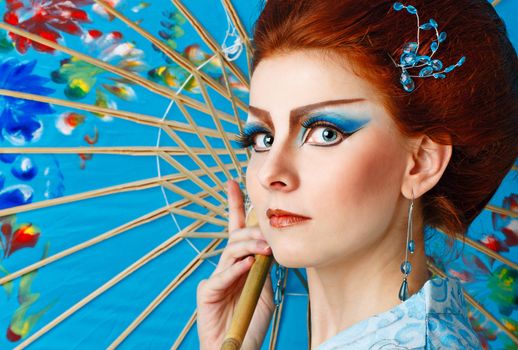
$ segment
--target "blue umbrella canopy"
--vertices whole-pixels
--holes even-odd
[[[195,290],[199,281],[210,276],[226,243],[227,221],[225,183],[230,176],[242,182],[250,150],[237,148],[232,139],[246,119],[251,55],[250,32],[260,10],[259,2],[222,0],[154,2],[135,0],[0,0],[0,144],[0,348],[81,349],[104,348],[197,348]],[[459,277],[464,283],[471,322],[486,349],[516,348],[518,341],[517,304],[517,186],[515,165],[486,208],[471,227],[465,242],[449,242],[441,232],[430,230],[427,250],[431,272]],[[288,268],[279,282],[285,294],[274,315],[263,348],[307,348],[307,291],[305,271]],[[494,6],[507,23],[515,47],[518,40],[517,3],[504,0]]]

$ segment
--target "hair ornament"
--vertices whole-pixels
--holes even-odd
[[[456,64],[449,66],[442,70],[443,64],[441,60],[432,58],[442,42],[446,41],[446,32],[439,32],[437,22],[433,19],[429,19],[429,21],[420,25],[418,12],[414,6],[410,5],[405,6],[400,2],[395,2],[392,6],[395,11],[399,11],[405,8],[407,12],[416,16],[418,29],[416,42],[409,42],[404,44],[402,53],[398,64],[391,58],[394,63],[397,67],[401,67],[402,71],[400,81],[405,91],[410,92],[414,90],[415,86],[414,82],[412,78],[420,78],[433,77],[437,79],[442,79],[446,77],[445,73],[449,73],[457,67],[460,67],[465,61],[466,57],[462,56]],[[436,40],[430,45],[431,55],[422,55],[418,54],[419,46],[419,37],[421,29],[426,30],[434,29],[436,33]],[[407,70],[411,68],[420,68],[418,75],[411,75]]]

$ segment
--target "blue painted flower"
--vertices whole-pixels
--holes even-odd
[[[43,126],[37,116],[41,114],[49,114],[54,113],[52,106],[46,103],[4,96],[0,96],[0,141],[6,140],[15,145],[22,145],[29,142],[37,141],[41,135]],[[33,74],[32,73],[37,61],[22,62],[15,58],[10,57],[0,62],[0,89],[12,90],[22,92],[41,95],[50,95],[54,90],[44,86],[50,79]]]
[[[30,186],[24,185],[15,185],[2,189],[0,192],[0,209],[4,209],[20,205],[31,203],[33,198],[33,190]]]

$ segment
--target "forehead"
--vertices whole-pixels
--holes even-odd
[[[256,68],[251,80],[250,97],[250,104],[268,111],[273,115],[285,115],[297,107],[329,100],[352,99],[365,99],[366,101],[346,105],[349,111],[360,108],[364,111],[368,104],[374,102],[374,89],[365,81],[353,73],[348,67],[346,61],[339,61],[332,55],[326,55],[321,52],[305,50],[275,55],[261,61]]]

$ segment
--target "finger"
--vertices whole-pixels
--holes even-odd
[[[226,269],[214,275],[210,278],[204,283],[203,287],[206,291],[210,291],[209,295],[207,295],[208,299],[216,298],[221,292],[226,291],[229,287],[235,283],[238,278],[250,268],[255,260],[256,259],[252,256],[247,257],[247,258],[237,262]]]
[[[228,245],[224,250],[221,256],[217,266],[214,272],[217,273],[222,270],[226,269],[237,261],[249,255],[256,254],[268,255],[272,254],[271,248],[269,246],[266,241],[258,240],[247,240],[245,241],[235,242]]]
[[[228,180],[227,185],[228,198],[229,212],[229,223],[228,227],[229,237],[236,229],[245,227],[245,211],[243,197],[241,190],[238,183],[233,180]]]
[[[229,242],[238,242],[240,241],[253,239],[266,241],[266,240],[259,227],[260,226],[254,225],[256,226],[250,226],[235,230],[233,234],[229,236],[228,241]]]

